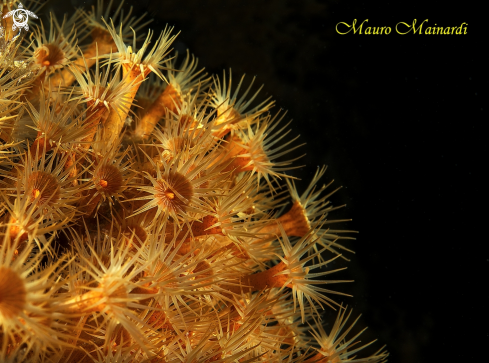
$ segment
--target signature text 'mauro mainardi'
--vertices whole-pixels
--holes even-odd
[[[428,19],[418,23],[417,19],[414,19],[411,23],[401,22],[397,23],[394,28],[396,33],[401,35],[412,34],[441,35],[462,35],[467,34],[467,28],[468,24],[464,22],[458,26],[440,26],[435,23],[433,26],[429,26]],[[336,26],[337,33],[343,35],[351,33],[353,34],[368,35],[387,35],[392,32],[392,28],[388,26],[368,26],[368,18],[359,24],[355,18],[351,24],[343,22],[339,22]]]

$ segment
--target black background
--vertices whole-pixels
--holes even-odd
[[[231,66],[236,79],[245,73],[257,77],[257,85],[265,84],[262,99],[272,94],[278,106],[288,110],[294,134],[302,134],[298,142],[308,142],[301,150],[308,155],[300,162],[306,166],[293,172],[307,184],[318,166],[329,165],[324,181],[335,179],[335,184],[344,186],[332,199],[335,205],[348,204],[335,216],[354,219],[346,227],[360,231],[357,240],[349,244],[356,252],[342,277],[357,281],[334,287],[355,297],[342,300],[363,316],[357,327],[370,326],[362,338],[363,343],[378,338],[377,348],[386,343],[391,354],[389,362],[449,362],[486,361],[485,347],[489,346],[487,280],[489,261],[486,245],[486,178],[487,134],[482,127],[487,121],[487,79],[482,67],[487,61],[484,23],[474,17],[483,10],[465,3],[452,6],[445,2],[416,4],[412,2],[379,2],[375,3],[308,0],[259,0],[171,1],[142,0],[125,2],[134,6],[137,15],[147,11],[154,30],[161,30],[167,22],[181,32],[174,46],[182,53],[189,47],[209,72],[220,73]],[[468,23],[466,35],[395,35],[395,24],[428,19],[428,25],[453,26]],[[394,30],[388,35],[338,35],[334,29],[338,22],[352,23],[355,18],[372,26],[389,26]],[[51,1],[47,7],[57,12],[95,1]]]

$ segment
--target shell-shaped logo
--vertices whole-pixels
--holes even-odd
[[[7,18],[11,16],[12,16],[13,20],[12,30],[14,31],[17,29],[22,30],[20,29],[25,29],[27,32],[29,29],[28,22],[29,16],[30,16],[37,19],[37,15],[23,7],[22,3],[19,3],[18,8],[14,10],[9,11],[7,14],[3,16],[3,18]]]

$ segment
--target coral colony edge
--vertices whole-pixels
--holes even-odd
[[[299,192],[287,172],[297,167],[288,153],[301,145],[282,141],[289,131],[284,112],[272,108],[274,102],[249,92],[253,82],[243,78],[233,79],[231,70],[220,77],[205,74],[192,53],[176,54],[171,47],[177,33],[170,26],[158,35],[148,29],[148,20],[131,16],[131,9],[122,9],[122,3],[98,3],[93,9],[77,9],[72,16],[60,19],[51,14],[43,22],[35,17],[43,12],[38,4],[3,0],[0,45],[0,183],[0,362],[295,362],[385,362],[389,354],[381,348],[376,353],[362,355],[362,348],[373,343],[363,342],[351,329],[358,319],[341,299],[345,294],[329,285],[346,282],[334,278],[336,272],[345,268],[330,269],[331,262],[346,264],[351,251],[344,244],[353,231],[334,229],[338,220],[329,218],[336,208],[328,200],[335,191],[328,185],[320,185],[326,167],[319,168],[305,191]],[[322,310],[335,309],[338,317],[327,325]]]

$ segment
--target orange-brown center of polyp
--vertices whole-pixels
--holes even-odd
[[[26,193],[31,196],[32,200],[36,200],[37,197],[40,204],[46,203],[49,205],[53,205],[59,200],[60,196],[60,188],[59,184],[57,180],[52,174],[42,171],[36,171],[31,174],[28,178],[27,183]]]
[[[103,191],[107,195],[111,195],[117,193],[123,185],[123,179],[122,175],[120,171],[116,166],[112,165],[105,164],[100,168],[95,177],[94,182],[99,191]]]
[[[10,237],[15,238],[19,233],[21,229],[18,225],[13,224],[13,225],[10,226],[10,231],[9,229],[10,235]]]
[[[35,199],[41,194],[39,189],[35,188],[37,189],[33,189],[32,194],[34,199]]]
[[[155,186],[155,198],[157,202],[161,207],[173,210],[180,210],[184,211],[193,194],[193,187],[190,181],[183,175],[179,173],[173,172],[162,180],[158,180]]]
[[[0,267],[0,318],[2,317],[7,319],[15,317],[21,312],[26,302],[26,291],[23,280],[18,275],[15,271],[7,267]]]
[[[58,65],[62,63],[65,56],[64,52],[56,45],[52,44],[46,44],[41,47],[37,49],[34,55],[36,63],[44,66],[48,67],[52,65]]]

